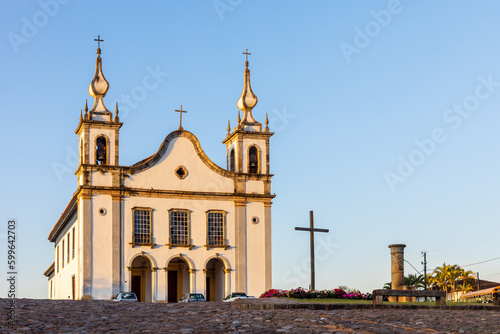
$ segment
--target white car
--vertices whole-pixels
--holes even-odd
[[[117,296],[112,300],[115,301],[127,301],[138,302],[137,295],[136,297],[135,293],[129,292],[121,292],[117,294]]]
[[[226,302],[233,302],[234,300],[241,299],[247,299],[256,298],[252,296],[247,296],[246,293],[240,292],[234,292],[224,298],[223,301]]]

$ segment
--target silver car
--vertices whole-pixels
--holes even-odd
[[[178,301],[181,302],[186,302],[184,303],[191,302],[204,302],[205,300],[205,298],[203,294],[199,293],[187,293]]]
[[[136,294],[131,292],[119,292],[113,301],[128,301],[137,302],[138,300]]]

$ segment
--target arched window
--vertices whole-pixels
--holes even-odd
[[[253,174],[257,174],[259,171],[259,166],[258,151],[256,147],[255,146],[251,146],[249,149],[248,153],[249,157],[249,167],[248,172]]]
[[[107,163],[107,154],[106,141],[105,137],[101,136],[97,138],[96,143],[96,163],[102,165],[106,165]]]
[[[231,149],[230,153],[229,162],[229,169],[231,172],[235,172],[235,153],[234,149]]]

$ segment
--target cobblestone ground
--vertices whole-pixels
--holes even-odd
[[[440,310],[424,309],[412,310],[390,309],[343,309],[327,311],[298,309],[266,310],[240,310],[235,303],[192,303],[184,304],[112,302],[108,301],[59,301],[20,299],[16,304],[16,325],[9,325],[6,321],[10,300],[0,299],[1,308],[4,312],[0,327],[1,333],[174,333],[500,333],[500,312],[484,310]]]

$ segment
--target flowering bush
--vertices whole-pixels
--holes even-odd
[[[276,297],[280,298],[284,297],[302,299],[326,298],[349,299],[368,300],[372,300],[373,298],[372,294],[366,293],[362,293],[358,290],[342,289],[341,287],[336,289],[328,290],[307,290],[299,287],[299,288],[289,290],[273,289],[267,291],[262,294],[259,298],[269,298]],[[348,292],[344,291],[348,290]]]
[[[279,297],[283,297],[283,292],[284,290],[271,289],[263,293],[260,297],[261,298],[266,298]]]
[[[493,300],[491,299],[487,299],[489,300],[478,300],[477,303],[487,304],[489,303],[493,303]]]

